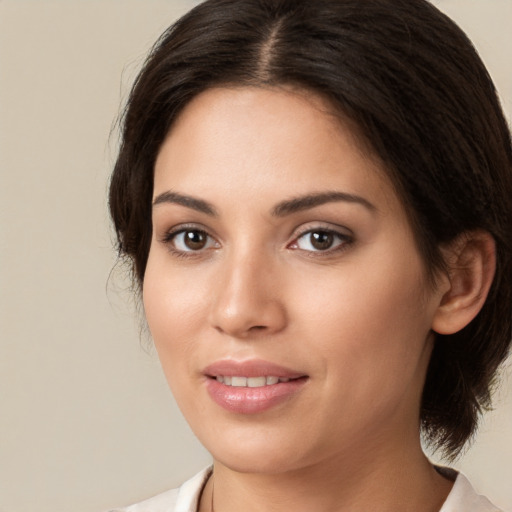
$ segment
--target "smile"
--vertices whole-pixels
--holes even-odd
[[[246,377],[244,376],[222,376],[220,375],[215,377],[216,381],[227,386],[238,387],[244,387],[255,388],[273,385],[280,383],[289,382],[291,379],[287,377],[267,376]]]
[[[278,406],[283,406],[298,396],[309,380],[309,376],[303,372],[281,366],[267,361],[257,360],[236,361],[228,359],[215,362],[204,369],[202,373],[206,378],[205,382],[207,393],[215,404],[232,414],[250,415],[263,413]]]

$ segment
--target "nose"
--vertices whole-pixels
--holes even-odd
[[[226,261],[216,277],[216,282],[214,288],[210,322],[217,331],[236,338],[245,339],[261,336],[275,334],[283,330],[287,323],[287,315],[282,296],[282,289],[279,282],[268,261],[263,258],[242,256],[236,259]]]

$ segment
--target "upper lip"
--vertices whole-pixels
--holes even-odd
[[[293,379],[307,376],[304,373],[294,370],[263,360],[255,360],[237,361],[229,359],[223,359],[215,362],[209,365],[203,370],[203,374],[210,377],[223,376],[243,376],[248,377],[271,376]]]

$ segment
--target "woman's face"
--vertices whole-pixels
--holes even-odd
[[[328,113],[328,106],[317,97],[289,90],[252,88],[220,88],[204,92],[186,107],[165,141],[156,161],[153,214],[154,231],[143,288],[146,317],[166,376],[181,409],[198,438],[220,463],[240,471],[283,472],[358,454],[405,445],[408,439],[417,441],[420,398],[432,344],[431,325],[442,293],[427,287],[424,269],[404,210],[379,162],[364,152],[350,128]]]

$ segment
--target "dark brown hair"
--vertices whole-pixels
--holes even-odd
[[[194,97],[209,88],[225,84],[263,86],[291,85],[312,91],[327,99],[340,115],[353,121],[374,153],[381,158],[409,214],[421,254],[431,277],[445,267],[440,248],[464,232],[479,229],[492,233],[497,245],[497,272],[487,300],[481,312],[465,329],[451,336],[437,336],[425,384],[421,407],[422,428],[427,439],[450,456],[456,456],[475,430],[480,410],[489,406],[493,380],[510,347],[512,327],[512,155],[510,134],[490,77],[468,38],[453,22],[424,0],[207,0],[191,11],[165,32],[153,48],[132,89],[122,121],[122,142],[110,186],[110,209],[118,238],[119,252],[131,260],[136,282],[142,286],[152,233],[151,208],[154,163],[163,140],[179,113]]]

